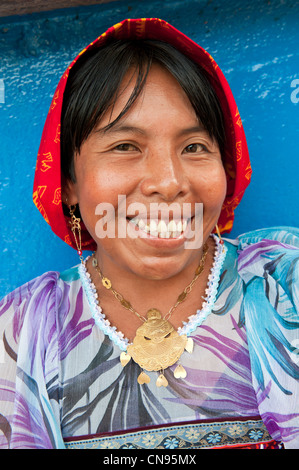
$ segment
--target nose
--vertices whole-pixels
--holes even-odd
[[[166,201],[172,201],[187,194],[189,189],[189,181],[188,179],[182,163],[177,155],[174,152],[162,150],[164,151],[154,151],[147,159],[145,173],[141,183],[141,190],[144,196],[150,196],[157,195],[162,199]]]

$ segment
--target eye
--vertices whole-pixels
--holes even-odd
[[[150,338],[149,338],[145,336],[144,335],[144,339],[150,341],[152,339]]]
[[[184,150],[184,153],[197,153],[205,151],[207,151],[207,149],[205,145],[198,143],[188,145]]]
[[[168,338],[171,334],[172,333],[168,333],[164,338]]]
[[[116,150],[123,152],[133,151],[137,150],[137,147],[135,145],[128,143],[123,143],[116,146],[115,149]]]

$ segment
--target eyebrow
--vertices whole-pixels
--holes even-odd
[[[182,136],[194,133],[200,133],[207,132],[207,131],[202,125],[199,125],[184,129],[183,129],[179,132],[179,136]]]
[[[133,126],[115,123],[112,127],[108,128],[101,128],[96,130],[95,132],[104,134],[109,133],[122,133],[126,132],[133,133],[138,133],[144,135],[146,134],[146,131],[140,128]]]
[[[116,123],[116,124],[109,128],[108,129],[104,128],[97,129],[95,132],[104,134],[109,133],[115,134],[118,133],[132,133],[130,134],[137,133],[143,135],[147,134],[146,130],[143,129],[136,126],[132,126],[119,123]],[[183,136],[194,133],[200,133],[207,132],[207,130],[201,125],[197,125],[188,128],[182,129],[178,134],[179,137],[183,137]]]

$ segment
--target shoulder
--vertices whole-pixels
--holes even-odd
[[[61,273],[53,271],[47,272],[24,284],[5,296],[0,302],[0,364],[5,353],[5,363],[11,358],[18,360],[18,365],[22,364],[22,368],[26,370],[40,357],[45,358],[47,354],[56,358],[62,321],[67,321],[70,308],[72,311],[71,298],[77,300],[78,296],[74,295],[74,289],[80,290],[79,283],[78,269],[74,268]]]
[[[243,253],[246,249],[252,247],[254,244],[256,247],[275,246],[285,246],[289,248],[299,249],[299,228],[293,227],[277,226],[279,227],[273,227],[260,229],[243,233],[238,236],[234,239],[225,238],[226,243],[236,248],[239,255]]]
[[[281,243],[293,246],[299,248],[299,229],[295,227],[279,226],[275,226],[277,227],[264,228],[252,231],[250,231],[240,235],[237,237],[240,247],[246,246],[251,244],[258,243],[264,240],[272,240]]]
[[[238,271],[244,282],[247,283],[255,276],[264,277],[266,272],[272,275],[276,275],[282,276],[291,270],[294,270],[298,262],[299,256],[299,229],[291,227],[271,227],[273,228],[262,229],[242,234],[237,239],[238,265]]]
[[[224,238],[226,250],[227,250],[222,275],[227,281],[234,282],[243,282],[246,286],[254,277],[264,278],[269,274],[282,278],[288,276],[288,281],[291,282],[295,280],[298,275],[299,247],[299,229],[294,227],[271,227],[243,233],[234,239]]]
[[[237,238],[238,246],[238,250],[240,254],[245,250],[253,245],[264,248],[268,246],[273,248],[276,247],[282,247],[292,249],[299,249],[299,229],[295,227],[271,227],[248,232],[240,235]]]
[[[24,284],[8,294],[0,301],[0,330],[4,329],[7,322],[13,322],[15,329],[20,330],[26,318],[32,323],[32,327],[39,322],[47,321],[53,323],[63,299],[69,292],[71,283],[79,279],[78,269],[75,267],[61,273],[54,271],[50,271],[43,274]]]
[[[52,272],[47,272],[24,284],[8,294],[0,301],[0,316],[5,314],[8,309],[21,307],[21,306],[31,302],[35,302],[37,298],[42,301],[52,295],[55,290],[59,276],[59,273],[51,271]]]
[[[78,266],[75,266],[60,273],[56,271],[48,271],[17,288],[5,296],[4,298],[0,299],[0,305],[3,309],[3,306],[20,305],[25,302],[33,299],[39,297],[45,298],[53,296],[58,288],[63,289],[66,284],[69,284],[80,279],[78,268]]]
[[[59,276],[58,272],[47,272],[30,281],[19,287],[4,297],[0,302],[0,334],[6,350],[13,351],[17,357],[21,339],[28,338],[26,342],[29,354],[30,344],[33,344],[33,338],[42,337],[44,345],[48,344],[50,337],[48,333],[56,329],[56,289]]]

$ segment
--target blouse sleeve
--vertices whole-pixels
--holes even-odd
[[[238,270],[244,282],[244,294],[241,314],[245,322],[251,363],[253,385],[255,389],[260,414],[264,422],[273,438],[284,443],[286,448],[299,448],[299,304],[299,229],[282,227],[248,233],[239,237],[239,243]]]
[[[59,365],[57,340],[56,317],[58,299],[57,286],[58,273],[49,272],[28,283],[6,296],[0,303],[0,448],[25,449],[47,449],[64,447],[59,424],[59,406],[58,387],[54,386],[58,378],[58,369]],[[54,391],[49,397],[49,389]]]

